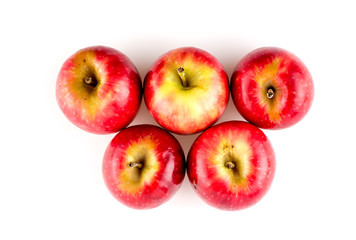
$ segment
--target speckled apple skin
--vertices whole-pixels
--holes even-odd
[[[196,192],[205,202],[214,207],[225,210],[240,210],[251,206],[258,202],[267,192],[271,186],[275,171],[276,165],[274,152],[270,142],[262,131],[250,123],[238,121],[230,121],[221,123],[210,128],[205,131],[196,139],[191,148],[188,155],[188,167],[187,171],[190,182]],[[224,165],[224,148],[232,147],[231,150],[237,160],[242,162],[240,164],[242,174],[237,179]]]
[[[242,116],[248,121],[261,128],[270,129],[281,129],[289,127],[300,121],[307,113],[311,107],[314,96],[314,87],[312,77],[307,68],[300,59],[293,54],[283,49],[274,47],[263,47],[255,50],[247,54],[236,66],[231,79],[231,90],[232,98],[237,109]],[[270,100],[266,98],[266,90],[270,85],[276,90],[274,100]]]
[[[169,200],[180,187],[185,175],[185,159],[183,150],[180,144],[171,134],[159,127],[151,125],[137,125],[125,129],[118,133],[113,139],[106,150],[103,161],[103,175],[106,186],[114,197],[119,201],[127,206],[137,209],[148,209],[156,207]],[[144,174],[139,182],[132,182],[129,174],[122,176],[130,170],[128,164],[142,145],[152,153],[152,158],[148,160],[152,167]]]
[[[142,85],[139,74],[135,66],[127,56],[115,49],[103,46],[94,46],[79,50],[64,62],[58,76],[56,86],[56,96],[59,107],[70,121],[77,126],[82,129],[89,132],[99,134],[105,134],[117,132],[125,127],[133,120],[137,113],[142,99]],[[94,91],[88,91],[83,83],[83,79],[88,76],[89,73],[97,78],[98,84]]]

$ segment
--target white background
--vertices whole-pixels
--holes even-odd
[[[0,130],[0,239],[224,239],[355,239],[356,194],[355,117],[356,60],[355,9],[351,1],[230,1],[128,1],[63,1],[1,1],[0,6],[0,101],[1,107]],[[287,49],[301,58],[309,69],[314,79],[315,97],[311,110],[300,123],[288,129],[276,131],[264,131],[273,144],[277,159],[277,171],[271,190],[257,205],[242,211],[228,212],[215,209],[202,202],[193,191],[186,178],[181,188],[171,200],[156,209],[141,211],[130,209],[117,202],[106,189],[101,174],[101,160],[106,147],[114,135],[101,136],[87,133],[77,128],[66,119],[58,107],[55,98],[55,83],[58,72],[65,59],[81,48],[93,45],[105,45],[118,49],[131,58],[143,78],[153,61],[168,50],[184,46],[193,46],[202,48],[218,58],[230,76],[236,63],[247,53],[261,46],[275,46]],[[132,124],[155,123],[142,104],[139,114]],[[231,102],[219,122],[241,118]],[[187,153],[196,136],[177,136]]]

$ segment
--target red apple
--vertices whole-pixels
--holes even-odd
[[[301,120],[307,113],[311,106],[314,94],[314,90],[312,78],[306,66],[293,54],[283,49],[270,47],[256,49],[248,54],[237,64],[231,80],[231,92],[234,103],[237,109],[246,120],[261,128],[272,129],[279,129],[286,128],[295,124]]]
[[[138,209],[144,209],[153,208],[158,206],[170,199],[179,188],[183,180],[185,173],[185,159],[183,150],[178,141],[170,134],[164,130],[158,127],[150,125],[136,125],[123,130],[116,135],[107,148],[104,156],[103,165],[103,174],[106,185],[114,197],[122,203],[130,207]]]
[[[159,58],[151,67],[145,78],[144,85],[144,97],[147,108],[151,114],[159,124],[169,131],[180,134],[191,134],[199,132],[205,129],[217,121],[224,111],[228,103],[229,93],[228,79],[224,69],[217,59],[205,51],[191,47],[177,49],[170,51]]]
[[[136,68],[129,58],[122,53],[112,48],[101,46],[95,46],[82,49],[77,52],[65,61],[58,75],[56,89],[56,95],[59,106],[67,118],[78,127],[92,133],[101,134],[114,133],[127,126],[133,120],[137,113],[141,102],[141,96],[142,87],[140,77]]]
[[[210,205],[220,209],[231,210],[239,210],[251,206],[260,200],[266,193],[270,187],[275,173],[275,157],[273,149],[269,141],[263,132],[258,128],[253,125],[246,122],[236,121],[230,121],[221,123],[210,128],[205,131],[196,139],[191,148],[188,155],[188,176],[192,185],[200,197]]]

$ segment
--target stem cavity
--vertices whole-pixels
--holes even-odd
[[[133,167],[141,169],[143,166],[144,165],[140,162],[130,162],[128,166],[132,168],[135,168]]]
[[[275,93],[273,88],[269,88],[267,91],[267,95],[266,93],[268,99],[272,99],[273,98]]]
[[[226,153],[225,156],[225,161],[226,161],[224,165],[226,168],[230,169],[234,169],[236,166],[236,162],[234,161],[234,157],[232,156],[234,156],[233,152],[234,146],[232,145],[230,146],[229,146],[224,149]]]
[[[85,81],[83,82],[89,86],[93,87],[93,88],[97,86],[98,82],[95,78],[96,77],[85,77],[83,81]]]
[[[227,169],[232,169],[236,167],[235,163],[231,161],[227,161],[225,164],[225,167],[229,168]]]

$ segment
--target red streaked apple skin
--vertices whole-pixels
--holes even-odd
[[[234,103],[237,109],[246,120],[261,128],[270,129],[281,129],[289,127],[300,121],[307,113],[311,107],[314,95],[314,87],[311,75],[302,61],[293,54],[283,49],[272,47],[266,47],[257,49],[247,54],[237,65],[231,79],[231,92]],[[273,87],[275,91],[274,98],[270,99],[266,98],[266,91],[269,87]]]
[[[275,155],[272,147],[269,141],[263,132],[253,125],[246,122],[236,121],[231,121],[218,124],[208,129],[201,134],[192,145],[188,155],[188,176],[191,183],[197,193],[205,202],[214,207],[225,210],[240,210],[251,206],[259,201],[266,193],[270,187],[275,173]],[[238,171],[238,175],[234,175],[234,172],[225,166],[227,159],[233,159],[237,167],[233,169]]]
[[[149,125],[137,125],[125,129],[118,133],[113,139],[106,150],[103,161],[103,175],[106,186],[114,197],[119,201],[127,206],[137,209],[147,209],[157,207],[170,199],[179,188],[185,176],[185,159],[183,150],[180,144],[171,134],[157,126]],[[146,154],[146,159],[143,165],[143,171],[136,180],[135,172],[130,169],[130,164],[137,156],[140,160],[143,157],[137,155],[142,151]]]
[[[142,84],[137,69],[127,56],[116,50],[108,47],[100,46],[94,46],[79,50],[65,61],[58,75],[56,86],[56,96],[59,107],[70,121],[77,126],[82,129],[89,132],[99,134],[105,134],[117,132],[125,127],[133,120],[137,113],[141,102],[142,94]],[[85,85],[84,79],[89,76],[97,79],[97,84],[94,88],[89,88]]]
[[[193,134],[202,131],[217,121],[221,116],[225,110],[229,99],[229,87],[227,75],[223,67],[216,58],[203,50],[191,47],[185,47],[172,50],[161,56],[151,67],[145,78],[144,85],[144,97],[146,105],[150,113],[159,124],[166,129],[172,132],[180,134]],[[185,70],[188,84],[188,88],[183,86],[177,71],[180,67]]]

